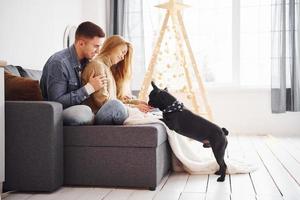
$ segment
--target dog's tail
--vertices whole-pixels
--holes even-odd
[[[226,128],[222,128],[222,130],[226,136],[229,134],[228,130]]]

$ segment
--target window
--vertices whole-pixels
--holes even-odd
[[[240,4],[240,84],[247,86],[270,86],[271,82],[271,14],[271,0],[242,0]]]
[[[217,0],[213,1],[199,0],[186,0],[182,2],[192,6],[190,8],[186,8],[183,12],[183,17],[190,42],[199,68],[202,73],[203,78],[206,83],[220,84],[229,83],[232,81],[232,29],[232,6],[231,1]]]
[[[234,86],[266,87],[270,86],[271,43],[271,0],[215,0],[211,1],[203,0],[181,0],[192,7],[184,9],[182,13],[186,30],[199,68],[206,85],[221,86],[227,85]],[[135,66],[134,71],[145,71],[148,66],[156,40],[158,36],[166,10],[154,7],[155,5],[166,2],[168,0],[134,1],[129,1],[128,7],[137,7],[138,2],[140,2],[140,8],[139,12],[142,12],[142,17],[136,18],[132,11],[127,12],[128,16],[128,21],[135,21],[134,26],[128,26],[128,32],[127,36],[131,34],[130,40],[135,42],[134,32],[140,27],[143,31],[143,38],[143,51],[136,51],[135,55],[137,56],[139,66]],[[142,79],[140,75],[137,81],[133,81],[137,85],[142,85]],[[145,67],[140,67],[143,62]],[[140,46],[138,43],[134,46]],[[141,52],[143,56],[139,55]]]

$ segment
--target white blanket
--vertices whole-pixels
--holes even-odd
[[[160,117],[149,113],[146,114],[141,112],[135,108],[128,108],[129,116],[123,124],[129,125],[140,124],[159,123],[163,124],[166,128],[168,136],[169,143],[176,157],[172,156],[172,166],[174,171],[186,171],[192,174],[212,174],[217,171],[219,167],[214,158],[211,148],[203,148],[201,143],[183,136],[168,128],[163,122],[158,119],[162,117]],[[229,158],[231,159],[225,157],[225,161],[228,167],[227,173],[233,174],[240,173],[248,173],[255,170],[257,167],[253,164],[247,163],[247,161],[242,158],[235,159]]]

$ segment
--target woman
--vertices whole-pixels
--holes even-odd
[[[128,116],[128,114],[126,106],[135,107],[144,112],[148,112],[152,109],[146,102],[131,98],[130,86],[132,57],[133,50],[132,45],[120,36],[115,35],[106,39],[99,53],[84,69],[82,76],[83,85],[87,83],[91,75],[97,76],[100,75],[107,77],[107,84],[102,88],[91,95],[89,99],[84,103],[91,107],[94,113],[96,113],[95,122],[97,124],[122,124]]]

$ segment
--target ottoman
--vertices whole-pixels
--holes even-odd
[[[64,185],[94,186],[121,187],[130,187],[147,188],[153,191],[170,168],[171,161],[170,148],[168,143],[166,129],[162,124],[155,124],[137,125],[125,125],[119,126],[115,125],[101,126],[97,125],[87,126],[64,126]]]

